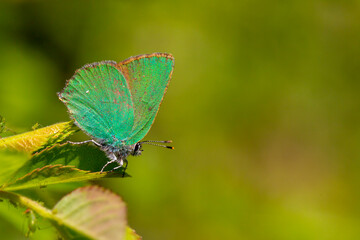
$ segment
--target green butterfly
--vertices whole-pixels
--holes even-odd
[[[129,58],[121,62],[117,63],[113,61],[105,61],[88,64],[76,71],[73,77],[67,81],[66,87],[58,95],[61,101],[65,103],[72,118],[74,119],[77,126],[90,135],[92,139],[84,142],[92,142],[103,150],[107,155],[110,160],[104,166],[101,171],[103,171],[108,164],[115,162],[119,165],[112,170],[119,168],[125,164],[125,169],[127,166],[127,155],[140,155],[142,151],[142,142],[174,149],[171,147],[156,144],[152,142],[160,142],[167,143],[172,141],[140,141],[145,137],[154,121],[172,75],[174,67],[174,59],[171,54],[163,53],[154,53]]]

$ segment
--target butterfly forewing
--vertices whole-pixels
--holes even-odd
[[[174,65],[174,59],[171,54],[158,53],[148,55],[143,55],[129,59],[119,63],[118,65],[127,80],[132,98],[134,110],[134,121],[130,136],[128,137],[127,144],[130,145],[140,141],[148,132],[155,118],[164,95],[171,77]]]
[[[78,126],[94,138],[103,143],[111,145],[116,147],[122,144],[121,140],[125,140],[131,134],[134,121],[134,110],[128,84],[123,75],[115,65],[117,63],[108,61],[87,65],[80,69],[75,74],[68,82],[63,92],[59,94],[60,99],[66,104],[71,116],[75,119]]]

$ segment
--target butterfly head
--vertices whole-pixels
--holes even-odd
[[[170,143],[173,141],[169,140],[171,141],[146,141],[138,142],[130,146],[130,154],[134,156],[138,156],[142,154],[143,149],[142,148],[142,144],[148,144],[158,146],[160,147],[164,147],[170,149],[174,149],[174,147],[170,146],[162,145],[157,143]]]
[[[142,144],[143,143],[139,142],[133,145],[131,146],[133,146],[133,150],[131,154],[134,156],[138,156],[141,155],[143,150],[142,149]]]

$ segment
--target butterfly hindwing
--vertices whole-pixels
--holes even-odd
[[[66,87],[59,95],[60,99],[65,103],[69,110],[70,114],[75,120],[78,126],[94,138],[103,143],[114,146],[118,146],[124,143],[119,140],[125,140],[131,134],[134,121],[134,110],[128,84],[123,74],[116,67],[116,63],[111,61],[106,61],[87,65],[77,71],[73,77],[68,82]]]
[[[119,63],[118,66],[121,71],[124,75],[128,83],[132,98],[134,110],[134,122],[132,127],[131,134],[128,138],[127,143],[129,145],[133,144],[141,140],[148,132],[155,118],[171,77],[174,65],[174,59],[171,54],[159,53],[155,53],[150,55],[143,55],[131,58]]]

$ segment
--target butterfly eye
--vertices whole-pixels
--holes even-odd
[[[135,153],[141,151],[141,144],[140,143],[136,143],[134,149],[134,151]]]
[[[134,156],[142,155],[141,154],[142,152],[141,147],[141,143],[139,142],[135,144],[133,151],[131,154]]]

